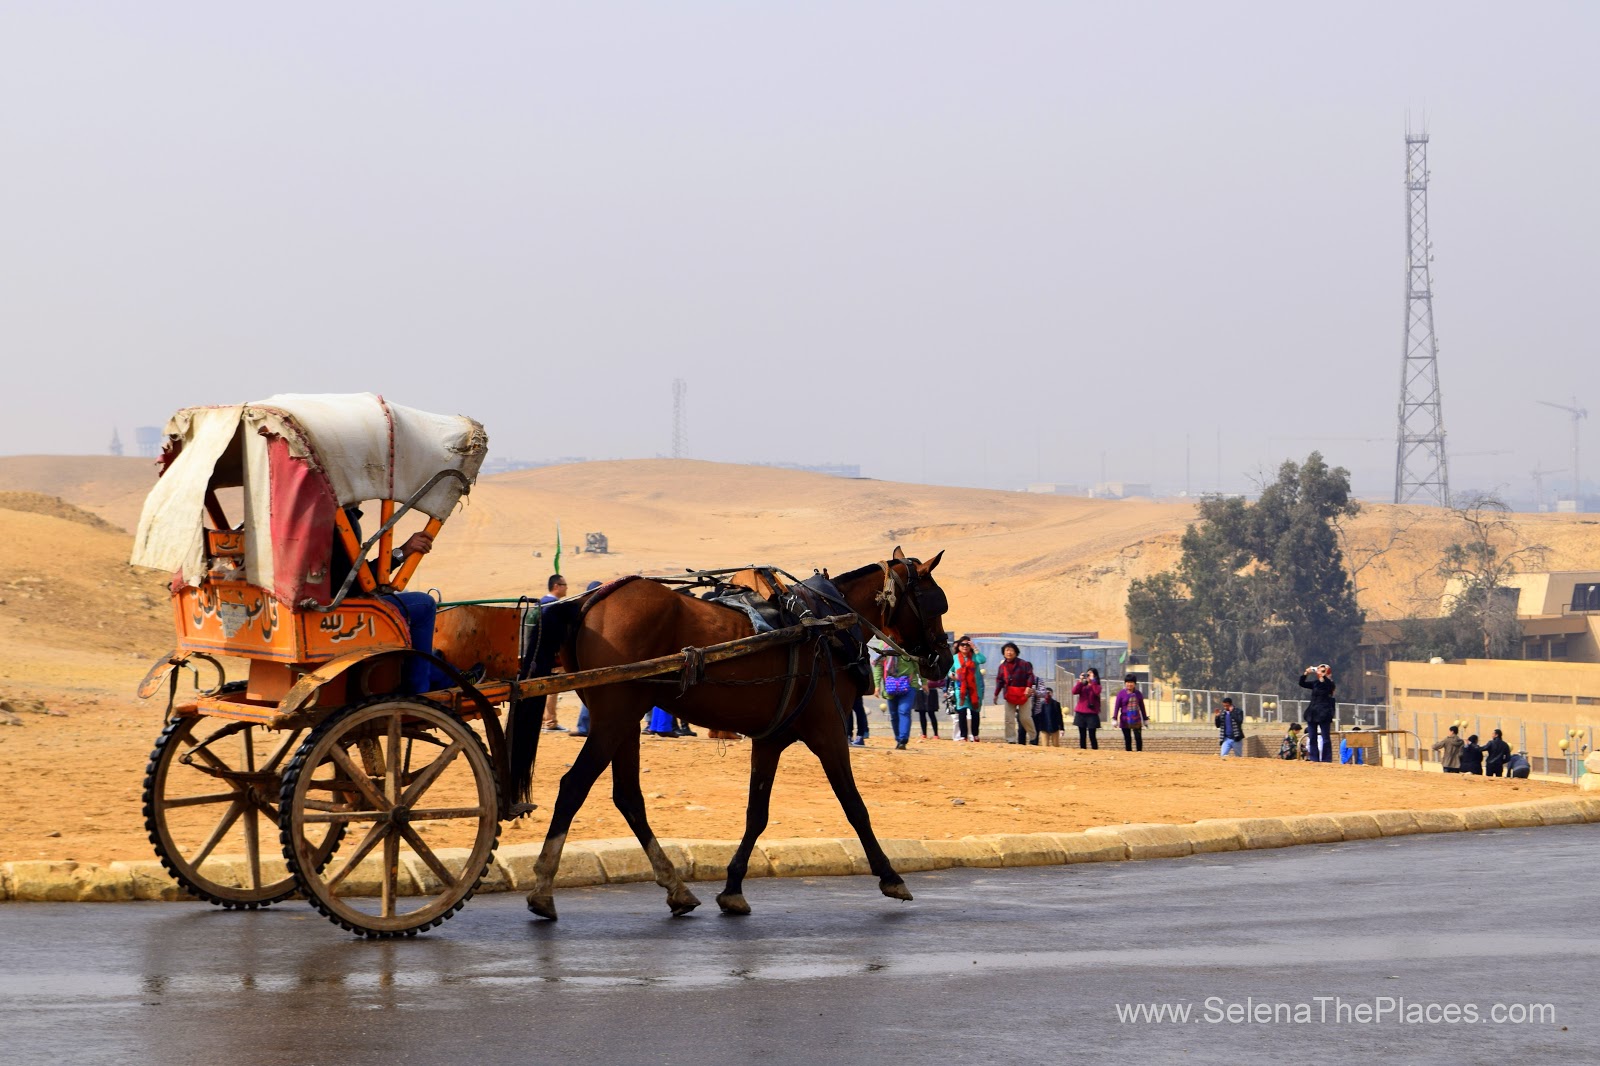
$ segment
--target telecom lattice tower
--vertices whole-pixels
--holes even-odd
[[[1407,286],[1400,403],[1398,419],[1395,503],[1426,502],[1448,507],[1450,501],[1445,438],[1437,363],[1437,345],[1433,319],[1427,198],[1429,175],[1426,132],[1406,132],[1407,159]]]
[[[687,384],[683,379],[674,379],[672,383],[673,405],[672,458],[683,459],[686,446],[686,404]]]

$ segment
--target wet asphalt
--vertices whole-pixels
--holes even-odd
[[[0,904],[0,1063],[271,1066],[454,1063],[900,1063],[1208,1062],[1589,1063],[1600,1061],[1600,939],[1595,932],[1600,825],[1429,836],[1160,861],[1004,870],[959,870],[907,875],[916,902],[883,899],[870,878],[747,881],[754,916],[735,920],[716,913],[713,885],[695,886],[706,905],[689,918],[672,920],[654,884],[561,891],[559,923],[533,921],[516,893],[478,897],[441,929],[409,941],[354,940],[297,902],[247,914],[188,904]],[[1555,1015],[1525,1024],[1446,1022],[1450,1005],[1461,1011],[1548,1003]],[[1118,1003],[1190,1004],[1189,1022],[1119,1021]],[[1263,1003],[1283,1021],[1244,1020]],[[1433,1013],[1399,1021],[1402,1004]],[[1363,1022],[1360,1006],[1386,1014]]]

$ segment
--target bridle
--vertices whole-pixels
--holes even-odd
[[[922,655],[913,655],[876,626],[877,634],[896,654],[917,659],[927,673],[936,673],[937,656],[949,654],[948,636],[941,627],[936,638],[930,636],[927,614],[931,612],[942,615],[947,608],[947,602],[936,605],[931,598],[935,596],[944,601],[942,593],[937,587],[921,584],[917,570],[917,559],[892,559],[880,562],[884,577],[883,587],[873,599],[882,609],[883,629],[887,629],[902,598],[906,601],[914,617],[918,632],[924,643],[932,645]],[[905,576],[901,576],[895,566],[897,562],[904,564]]]

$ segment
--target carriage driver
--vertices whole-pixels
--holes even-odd
[[[414,650],[432,654],[437,603],[427,592],[403,592],[383,593],[383,598],[394,604],[406,618]],[[405,687],[413,693],[432,691],[452,686],[455,682],[431,661],[413,658],[407,661],[405,669]],[[404,544],[393,549],[390,562],[395,570],[401,567],[410,555],[427,555],[433,547],[433,537],[420,531],[411,535]],[[335,534],[330,565],[330,588],[335,591],[342,587],[352,565],[341,538]],[[363,513],[357,505],[343,508],[358,541],[364,540],[360,522]]]

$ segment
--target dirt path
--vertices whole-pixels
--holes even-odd
[[[1124,822],[1188,822],[1211,817],[1267,816],[1380,808],[1446,808],[1571,794],[1569,785],[1502,781],[1387,770],[1145,753],[1100,752],[931,741],[898,753],[884,740],[853,752],[855,772],[881,837],[947,838],[994,832],[1068,831]],[[145,762],[160,725],[160,708],[79,689],[36,689],[5,692],[13,701],[35,699],[69,717],[23,713],[24,726],[0,728],[0,860],[69,858],[92,863],[151,855],[140,818],[140,796]],[[743,832],[749,743],[644,737],[642,764],[652,823],[661,836],[731,838]],[[852,833],[811,754],[796,746],[783,759],[775,789],[770,837],[847,836]],[[534,795],[539,811],[502,832],[505,843],[541,841],[558,782],[582,741],[549,733],[542,739]],[[575,839],[626,836],[627,828],[611,804],[609,776],[601,778],[573,829]],[[562,721],[572,722],[575,708],[563,706]]]

